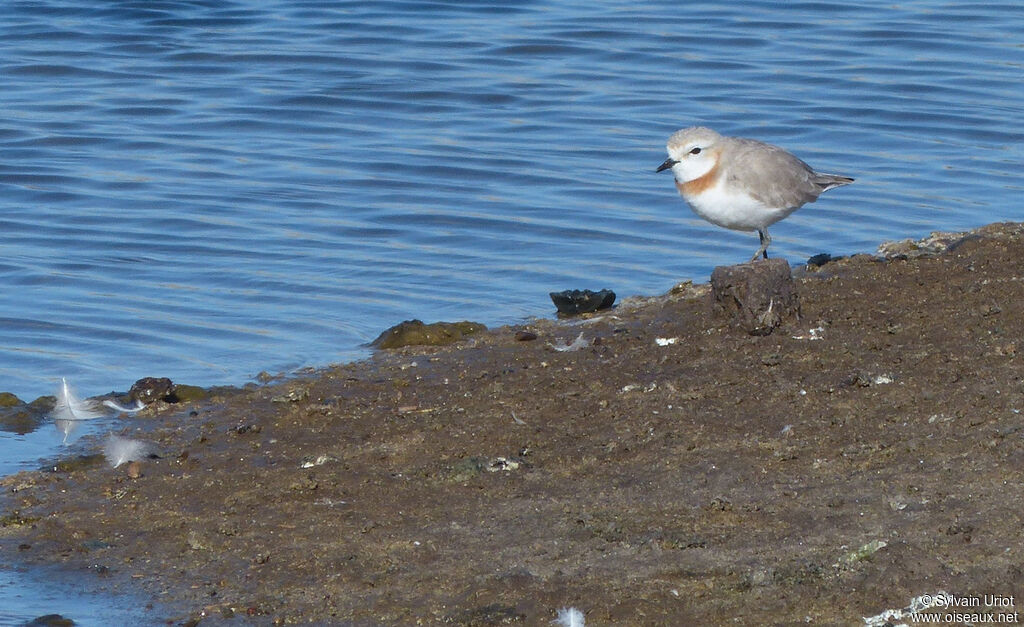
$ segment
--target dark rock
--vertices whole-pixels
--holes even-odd
[[[419,320],[405,321],[386,330],[370,344],[376,348],[387,349],[419,345],[437,346],[451,344],[473,334],[487,329],[483,324],[466,321],[452,323],[446,322],[438,322],[430,324],[426,324]]]
[[[24,624],[27,627],[71,627],[76,624],[73,620],[65,617],[59,614],[49,614],[47,615],[40,616]]]
[[[11,393],[7,392],[2,392],[0,395],[0,407],[11,407],[21,405],[22,401],[18,397]]]
[[[515,340],[520,341],[532,341],[537,339],[538,335],[533,332],[524,330],[520,330],[515,333]]]
[[[567,290],[560,292],[553,292],[549,294],[559,313],[567,315],[574,315],[591,312],[611,307],[615,300],[616,296],[614,292],[606,288],[598,292],[594,292],[590,290]]]
[[[800,305],[791,274],[790,266],[785,259],[775,258],[732,266],[720,266],[715,268],[711,276],[712,294],[719,310],[730,316],[735,324],[753,335],[768,335],[786,319],[791,317],[799,318]]]
[[[828,253],[819,253],[809,258],[806,265],[810,267],[819,267],[836,260],[841,259],[841,257],[833,256]]]
[[[266,371],[262,371],[255,376],[256,381],[262,384],[267,384],[272,382],[281,378],[279,375],[274,375]]]
[[[148,377],[137,380],[132,386],[128,394],[132,400],[137,400],[147,405],[158,400],[163,400],[167,402],[177,402],[177,398],[175,394],[176,387],[169,378],[163,378]]]

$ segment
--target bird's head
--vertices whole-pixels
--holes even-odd
[[[705,175],[715,167],[718,157],[718,143],[723,137],[716,132],[704,127],[691,127],[675,132],[669,139],[667,143],[668,158],[655,170],[659,172],[667,169],[671,169],[676,180],[683,183],[695,180]]]

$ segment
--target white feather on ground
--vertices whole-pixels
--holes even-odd
[[[62,384],[58,391],[56,404],[51,415],[54,420],[61,421],[76,421],[94,419],[104,416],[105,412],[98,406],[96,402],[88,399],[82,401],[76,397],[66,380],[62,377]]]
[[[554,350],[559,352],[576,351],[590,346],[590,341],[585,339],[582,331],[573,341],[572,343],[568,344],[561,340],[554,344],[549,343],[548,345]]]
[[[113,400],[108,399],[103,401],[103,405],[111,408],[123,413],[135,413],[145,408],[145,404],[136,398],[135,406],[131,407],[125,407]]]
[[[585,619],[582,611],[573,607],[561,608],[557,610],[557,618],[551,622],[556,623],[562,627],[585,627]]]
[[[104,443],[103,452],[109,463],[115,468],[124,463],[139,460],[148,455],[150,450],[150,445],[144,442],[110,434]]]

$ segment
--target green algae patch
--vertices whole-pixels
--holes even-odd
[[[452,467],[447,475],[446,479],[451,482],[456,483],[462,483],[469,481],[483,473],[487,463],[486,459],[479,457],[470,457],[459,462]]]
[[[178,402],[188,402],[199,401],[207,399],[210,395],[208,391],[202,387],[190,385],[176,384],[174,394]]]
[[[43,396],[39,397],[27,405],[35,411],[48,412],[54,409],[57,402],[57,398],[51,395],[49,396]]]
[[[0,527],[4,528],[13,527],[19,527],[31,524],[40,519],[39,517],[23,516],[17,509],[0,517]]]
[[[99,453],[88,455],[80,455],[76,457],[59,460],[51,466],[44,467],[44,470],[49,470],[53,472],[66,473],[71,473],[76,471],[89,469],[103,464],[106,460],[105,456]]]
[[[407,346],[439,346],[451,344],[463,339],[468,336],[486,330],[484,325],[469,321],[453,322],[439,322],[426,324],[419,320],[413,320],[405,321],[386,330],[370,344],[375,347],[382,349],[392,349]]]

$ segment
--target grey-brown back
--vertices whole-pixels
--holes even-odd
[[[757,200],[772,208],[795,208],[816,200],[820,194],[829,189],[854,182],[852,178],[815,172],[809,165],[790,153],[779,147],[752,139],[727,137],[722,140],[723,150],[720,163],[727,183],[748,191]]]

